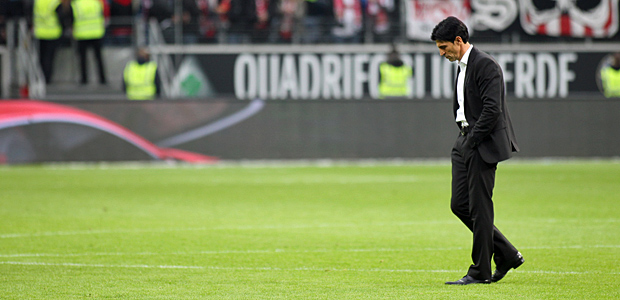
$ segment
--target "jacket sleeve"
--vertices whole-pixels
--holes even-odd
[[[475,84],[477,85],[482,105],[482,111],[472,130],[471,140],[472,146],[476,146],[487,136],[493,131],[500,117],[502,110],[502,101],[504,89],[503,84],[503,77],[501,69],[495,61],[489,57],[480,56],[475,76]]]

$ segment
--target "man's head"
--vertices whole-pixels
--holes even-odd
[[[400,53],[397,48],[395,44],[391,44],[391,48],[389,52],[387,57],[387,61],[390,62],[400,61]]]
[[[435,41],[439,50],[440,55],[451,61],[460,60],[467,49],[469,44],[469,37],[468,30],[465,24],[455,17],[450,16],[436,25],[431,34],[431,40]]]
[[[613,67],[618,68],[620,67],[620,52],[617,52],[613,54],[612,59],[612,63],[611,63]]]
[[[137,49],[137,59],[139,63],[143,63],[149,61],[150,59],[150,53],[148,49],[143,47],[141,47]]]

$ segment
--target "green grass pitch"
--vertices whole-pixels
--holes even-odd
[[[449,212],[450,165],[445,163],[298,165],[246,165],[230,164],[202,167],[130,165],[63,165],[0,167],[0,299],[408,299],[620,299],[620,165],[617,161],[581,162],[524,162],[499,164],[494,200],[497,225],[524,255],[526,263],[517,270],[511,271],[501,282],[488,285],[448,286],[443,282],[462,278],[470,264],[471,233]]]

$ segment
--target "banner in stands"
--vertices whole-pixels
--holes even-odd
[[[599,0],[577,1],[550,1],[520,0],[520,20],[523,28],[528,34],[535,35],[584,37],[606,38],[614,36],[618,32],[619,14],[618,4],[619,0]]]
[[[439,0],[432,1],[425,0],[406,0],[405,9],[407,29],[407,38],[415,40],[428,41],[433,28],[440,21],[449,16],[456,16],[468,25],[471,35],[480,30],[492,30],[496,32],[503,32],[514,24],[527,34],[534,36],[542,36],[582,38],[590,37],[597,38],[611,38],[617,35],[619,24],[619,0],[571,0],[567,1],[545,0]]]
[[[277,53],[273,54],[251,53],[239,54],[205,54],[196,56],[215,93],[223,95],[233,95],[239,99],[250,99],[259,98],[267,100],[296,99],[351,99],[378,98],[379,65],[386,58],[384,53]],[[599,93],[596,81],[599,65],[607,53],[589,52],[560,52],[505,52],[491,53],[503,68],[508,95],[517,98],[565,98],[570,94]],[[413,69],[409,99],[443,99],[452,97],[457,66],[434,52],[403,53],[402,60]]]
[[[454,16],[466,23],[472,35],[474,29],[470,23],[471,12],[470,1],[466,0],[429,1],[425,0],[411,0],[405,1],[406,21],[406,28],[407,38],[428,41],[430,37],[433,27],[448,16]]]

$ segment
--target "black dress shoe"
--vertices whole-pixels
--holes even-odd
[[[516,269],[524,263],[524,259],[520,252],[518,252],[516,256],[510,261],[501,266],[498,266],[492,276],[491,280],[492,282],[496,282],[502,279],[507,273],[510,269]]]
[[[481,280],[476,279],[468,275],[466,275],[466,276],[456,281],[448,282],[446,282],[446,284],[453,285],[464,285],[481,283],[484,284],[489,284],[491,281],[489,279]]]

